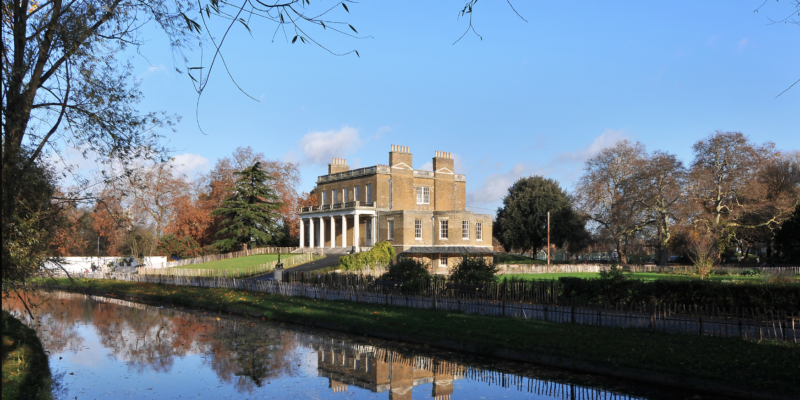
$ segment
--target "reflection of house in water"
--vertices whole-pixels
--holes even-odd
[[[464,378],[462,368],[455,363],[419,356],[409,356],[394,351],[368,346],[343,344],[338,346],[331,343],[317,349],[318,357],[318,371],[320,376],[329,378],[331,389],[336,393],[346,391],[348,385],[353,385],[377,392],[389,391],[389,398],[395,400],[412,398],[412,390],[414,386],[433,383],[432,397],[439,400],[449,400],[453,390],[453,380]]]

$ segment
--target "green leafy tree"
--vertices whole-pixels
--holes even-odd
[[[261,169],[261,162],[256,162],[253,166],[235,174],[239,177],[233,190],[233,195],[224,201],[221,207],[213,211],[213,215],[223,216],[223,227],[216,235],[223,237],[214,244],[222,251],[227,251],[240,247],[244,248],[248,244],[255,246],[263,246],[280,239],[283,234],[281,227],[277,222],[282,217],[276,212],[283,205],[274,190],[268,183],[274,179]]]
[[[584,243],[587,235],[585,229],[585,220],[573,210],[569,197],[565,191],[560,188],[557,181],[539,176],[532,176],[525,178],[521,178],[511,186],[503,200],[503,206],[498,209],[497,216],[494,226],[495,236],[507,251],[522,251],[531,250],[535,251],[546,246],[547,238],[547,212],[551,213],[551,243],[559,247],[568,242],[577,243]]]
[[[482,284],[495,281],[498,268],[490,261],[483,257],[472,257],[464,256],[462,262],[450,270],[450,277],[451,281],[461,284]]]
[[[389,267],[388,271],[379,278],[384,280],[403,281],[403,291],[408,292],[415,292],[423,289],[425,285],[432,277],[425,263],[409,258],[403,258]]]
[[[176,235],[171,234],[162,237],[159,241],[158,248],[159,254],[170,257],[177,257],[182,259],[196,257],[203,251],[193,237],[188,235],[182,238],[177,237]]]
[[[800,204],[798,204],[795,209],[791,217],[784,221],[781,225],[775,236],[775,244],[784,259],[791,262],[800,262]]]

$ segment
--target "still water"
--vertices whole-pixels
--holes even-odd
[[[35,327],[49,355],[51,368],[58,383],[57,398],[68,399],[195,399],[202,398],[245,399],[463,399],[720,399],[725,397],[703,396],[675,389],[491,358],[479,357],[413,345],[216,313],[147,305],[107,298],[55,292],[29,296],[39,323],[32,323],[19,302],[9,301],[2,305],[25,322]]]

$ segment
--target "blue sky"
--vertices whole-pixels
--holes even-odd
[[[779,149],[800,149],[800,84],[776,99],[776,95],[800,78],[800,26],[787,24],[769,25],[769,18],[782,18],[791,11],[791,4],[771,1],[755,14],[762,1],[580,2],[513,1],[514,6],[528,22],[519,19],[504,1],[479,1],[473,22],[483,41],[470,33],[456,45],[452,44],[466,28],[466,20],[456,18],[461,0],[431,2],[367,1],[350,6],[350,15],[338,8],[330,18],[349,21],[366,39],[354,39],[319,30],[313,37],[335,51],[359,50],[360,56],[335,57],[312,45],[288,44],[280,33],[272,42],[272,25],[252,22],[253,38],[243,29],[234,29],[223,52],[237,83],[260,101],[253,101],[239,92],[220,67],[216,69],[199,105],[200,132],[195,116],[196,95],[187,76],[174,73],[175,60],[162,35],[148,31],[148,42],[132,60],[146,97],[142,110],[164,110],[184,116],[176,134],[167,134],[167,142],[186,174],[201,173],[239,146],[250,146],[272,158],[300,162],[303,180],[301,190],[309,191],[332,157],[346,158],[351,167],[387,164],[390,144],[410,146],[416,168],[423,168],[437,149],[455,154],[457,171],[468,175],[468,206],[474,211],[494,211],[508,186],[520,176],[539,174],[559,180],[564,188],[571,189],[587,157],[622,138],[641,141],[650,150],[668,150],[691,162],[691,144],[717,130],[741,131],[757,142],[774,141]],[[311,6],[326,7],[336,3],[317,0]]]

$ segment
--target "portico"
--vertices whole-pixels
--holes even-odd
[[[363,204],[358,201],[345,203],[300,208],[300,247],[319,248],[328,248],[353,249],[357,252],[363,247],[373,246],[377,238],[377,212],[374,203]]]

